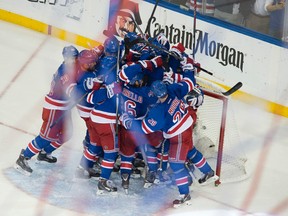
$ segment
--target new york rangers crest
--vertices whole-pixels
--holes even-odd
[[[148,122],[151,126],[155,126],[157,124],[157,120],[156,122],[153,118],[149,118],[151,119],[148,119]]]

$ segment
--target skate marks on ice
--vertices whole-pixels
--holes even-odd
[[[124,190],[121,186],[121,178],[119,173],[112,173],[111,178],[118,188],[117,194],[113,195],[109,194],[105,195],[96,195],[98,181],[91,179],[78,179],[74,178],[74,173],[81,157],[81,153],[74,151],[71,155],[72,160],[66,161],[61,157],[63,149],[59,149],[55,154],[59,161],[55,164],[48,164],[44,162],[38,162],[34,156],[29,163],[34,172],[30,176],[26,176],[20,173],[12,166],[3,170],[3,173],[14,185],[30,195],[55,206],[83,213],[105,216],[116,215],[138,215],[142,216],[156,214],[163,211],[173,200],[178,194],[177,188],[173,186],[168,187],[163,185],[157,186],[147,189],[143,188],[144,182],[144,178],[130,179],[129,195],[125,194]]]

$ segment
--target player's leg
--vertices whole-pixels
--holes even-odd
[[[183,204],[191,205],[190,199],[191,201],[191,199],[189,187],[189,182],[188,177],[189,175],[187,170],[185,167],[185,163],[187,156],[188,151],[192,148],[192,128],[189,128],[181,134],[172,138],[169,139],[170,143],[169,154],[169,160],[170,166],[173,171],[175,179],[176,184],[178,188],[179,194],[179,198],[175,199],[173,202],[174,207],[177,207]]]
[[[187,155],[188,161],[188,168],[192,164],[200,170],[204,175],[198,180],[199,184],[204,185],[211,183],[215,181],[219,178],[211,167],[201,152],[199,152],[193,145],[193,148],[189,151]]]
[[[104,152],[104,156],[101,165],[101,173],[98,184],[98,189],[97,193],[101,195],[104,191],[111,192],[116,192],[117,188],[111,180],[109,180],[114,166],[115,161],[118,155],[118,143],[116,143],[115,134],[115,124],[100,124],[94,123],[96,124],[95,128],[98,135],[100,139],[100,143],[102,147]]]

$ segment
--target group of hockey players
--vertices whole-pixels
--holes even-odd
[[[43,123],[39,134],[22,150],[16,162],[15,167],[18,171],[30,175],[33,171],[27,161],[37,154],[37,160],[55,164],[58,159],[50,154],[71,138],[72,132],[71,108],[77,107],[79,115],[85,122],[87,131],[83,144],[83,154],[75,173],[75,178],[98,178],[98,187],[97,194],[117,192],[117,187],[110,178],[112,172],[117,168],[115,163],[120,160],[120,174],[124,190],[128,191],[131,177],[134,173],[139,174],[138,166],[144,164],[146,170],[143,184],[145,188],[151,187],[155,184],[173,180],[181,196],[173,201],[174,207],[187,203],[191,200],[189,188],[193,181],[190,168],[195,166],[204,174],[198,181],[201,185],[213,181],[218,178],[201,153],[193,145],[193,130],[197,117],[197,108],[202,105],[204,97],[202,91],[195,81],[195,76],[199,71],[200,65],[194,61],[192,57],[186,53],[183,45],[179,43],[171,47],[166,37],[161,33],[154,38],[140,36],[133,32],[128,32],[122,41],[114,36],[108,37],[103,44],[91,49],[85,49],[80,52],[73,46],[64,47],[62,52],[64,60],[53,77],[50,92],[46,95],[42,115]],[[168,176],[168,168],[172,171]]]

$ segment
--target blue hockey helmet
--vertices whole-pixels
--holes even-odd
[[[132,42],[139,38],[137,34],[134,32],[127,32],[129,33],[125,34],[124,38],[125,42],[128,41],[128,42]]]
[[[79,54],[79,52],[74,46],[70,45],[71,46],[65,46],[62,51],[62,56],[65,58],[63,59],[68,58],[74,58],[72,57],[76,58]]]
[[[138,51],[142,46],[143,45],[138,42],[138,44],[136,40],[138,40],[141,38],[134,32],[128,32],[126,35],[125,33],[124,40],[125,45],[128,45],[129,48],[135,51]],[[134,41],[135,43],[132,47],[131,45]],[[130,44],[130,48],[129,46]]]
[[[117,58],[114,56],[106,56],[102,58],[99,63],[99,67],[97,71],[98,75],[100,76],[104,76],[111,72],[116,72],[117,68]]]
[[[110,55],[117,55],[118,52],[119,42],[116,37],[113,36],[108,38],[104,41],[104,51],[107,56],[107,54]]]
[[[168,92],[167,91],[167,87],[162,81],[158,80],[154,81],[151,85],[151,90],[156,97],[160,98],[165,96],[165,94],[166,96]]]
[[[129,84],[135,86],[139,86],[137,85],[141,86],[143,82],[144,74],[141,72],[137,74],[130,80]]]

